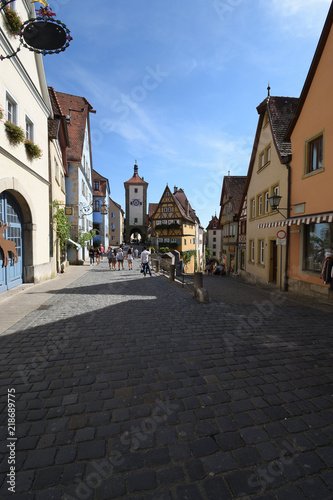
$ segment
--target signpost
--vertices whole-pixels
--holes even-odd
[[[286,245],[286,231],[285,231],[281,229],[277,232],[276,237],[277,235],[277,240],[276,242],[278,246],[279,244],[281,249],[280,252],[280,290],[281,292],[282,276],[282,246],[285,245]]]

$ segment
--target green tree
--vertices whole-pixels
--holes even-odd
[[[60,208],[59,202],[55,199],[52,204],[53,210],[54,212],[51,219],[51,223],[54,230],[56,234],[56,242],[59,242],[62,251],[65,251],[68,238],[70,238],[70,228],[71,226],[63,208]]]

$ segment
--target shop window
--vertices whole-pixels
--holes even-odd
[[[333,248],[333,223],[323,223],[317,224],[313,223],[308,225],[304,225],[304,269],[310,271],[321,272],[323,263],[328,253],[332,252]]]

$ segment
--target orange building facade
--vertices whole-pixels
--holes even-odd
[[[329,296],[330,283],[321,275],[324,262],[333,254],[333,96],[332,92],[333,84],[333,5],[332,3],[310,69],[301,94],[296,114],[288,130],[287,137],[291,139],[292,149],[290,194],[291,209],[287,224],[289,235],[289,289],[298,292],[314,296]]]

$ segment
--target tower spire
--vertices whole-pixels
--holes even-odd
[[[271,88],[269,83],[268,81],[268,85],[267,89],[268,93],[267,97],[270,97],[270,92]]]
[[[134,175],[138,175],[138,169],[137,160],[135,160],[134,169]]]

